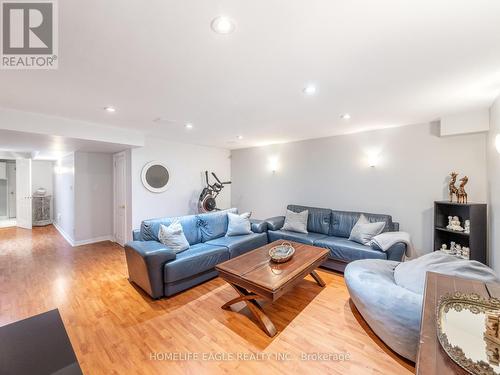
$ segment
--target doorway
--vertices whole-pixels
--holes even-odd
[[[16,226],[17,223],[16,218],[16,163],[12,160],[0,160],[0,227],[5,227]]]
[[[126,161],[125,152],[121,152],[113,155],[113,173],[114,195],[114,237],[115,241],[122,246],[124,246],[127,237],[126,233],[127,229],[127,207],[126,170]]]

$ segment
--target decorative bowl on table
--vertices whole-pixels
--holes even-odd
[[[291,243],[287,242],[283,242],[282,244],[272,247],[269,251],[269,257],[270,255],[272,261],[276,263],[282,263],[286,262],[292,258],[295,252],[295,250],[291,244]]]

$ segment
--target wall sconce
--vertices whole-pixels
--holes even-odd
[[[500,134],[497,134],[495,140],[495,144],[497,152],[500,153]]]
[[[274,174],[279,168],[279,161],[278,157],[274,156],[276,157],[270,157],[268,160],[268,166],[272,173]]]
[[[374,156],[370,156],[368,162],[369,160],[369,167],[373,168],[377,166],[378,162],[378,157]]]
[[[380,157],[378,153],[370,153],[367,155],[367,159],[369,167],[374,168],[379,164],[380,158]]]

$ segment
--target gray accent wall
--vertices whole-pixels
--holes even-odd
[[[298,204],[337,209],[389,214],[401,224],[401,229],[410,233],[419,254],[432,251],[433,204],[435,200],[447,199],[447,176],[453,170],[469,176],[468,192],[471,202],[487,202],[486,151],[487,133],[439,137],[439,124],[421,124],[409,126],[275,145],[231,151],[231,175],[233,183],[231,190],[232,205],[239,208],[241,212],[252,211],[255,219],[285,214],[286,204]],[[374,158],[378,161],[375,167],[368,166]]]

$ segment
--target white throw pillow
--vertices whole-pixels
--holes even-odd
[[[228,212],[228,228],[226,236],[236,236],[250,234],[252,233],[251,228],[251,224],[249,219],[251,215],[251,212],[244,213],[240,215],[231,213]]]
[[[168,227],[162,224],[160,226],[158,237],[159,241],[166,246],[171,249],[176,253],[186,250],[190,247],[188,242],[184,234],[183,229],[179,220],[175,219]]]
[[[284,224],[282,229],[285,230],[302,233],[308,233],[307,229],[308,217],[308,209],[298,213],[288,210],[287,210]]]
[[[362,213],[354,227],[352,229],[350,235],[349,240],[357,242],[368,246],[372,238],[382,232],[385,226],[385,222],[375,222],[371,223]]]

